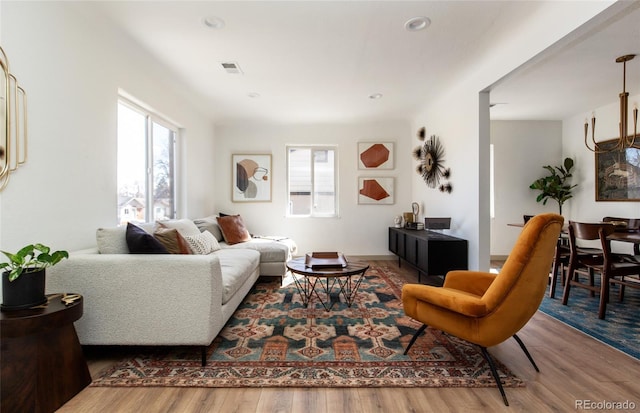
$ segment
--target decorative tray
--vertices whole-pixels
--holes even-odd
[[[311,253],[307,253],[305,259],[305,266],[313,269],[330,268],[343,268],[347,266],[347,261],[343,254],[338,252],[313,252]]]

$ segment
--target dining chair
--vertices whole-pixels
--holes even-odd
[[[603,218],[603,222],[623,223],[621,230],[628,231],[633,231],[640,232],[640,218],[627,218],[613,217],[607,216]],[[633,249],[634,259],[640,263],[640,244],[634,243]]]
[[[563,231],[559,236],[555,252],[550,282],[549,295],[550,298],[555,298],[557,280],[560,276],[562,286],[564,287],[566,282],[571,253],[571,249],[569,243],[569,239],[567,231]],[[602,251],[600,248],[596,248],[581,246],[577,246],[576,250],[579,256],[591,256],[598,255],[602,256]],[[594,276],[593,271],[585,270],[586,274],[589,278],[591,285],[594,285]],[[584,272],[580,268],[576,270],[579,273]],[[595,296],[595,292],[591,291],[591,296]]]
[[[563,238],[561,234],[557,241],[552,268],[551,279],[550,277],[549,298],[555,298],[556,287],[558,276],[560,276],[562,286],[564,286],[566,282],[566,271],[568,267],[570,256],[570,249],[568,245],[566,245],[566,238]]]
[[[598,317],[604,320],[606,313],[606,306],[609,300],[610,284],[612,283],[620,285],[619,300],[623,299],[625,286],[640,288],[640,284],[625,277],[636,275],[640,276],[640,263],[629,262],[622,259],[611,251],[611,241],[608,237],[615,231],[614,225],[607,223],[585,223],[570,221],[568,229],[571,253],[566,282],[564,288],[562,304],[567,305],[572,285],[586,289],[593,293],[599,293],[599,299]],[[602,254],[578,254],[577,247],[578,240],[588,241],[599,240],[602,250]],[[590,276],[590,284],[581,283],[578,277],[578,272],[585,269]],[[600,274],[600,286],[594,285],[593,278],[594,271]]]

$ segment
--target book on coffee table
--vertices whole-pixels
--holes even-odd
[[[332,268],[343,268],[347,266],[347,261],[343,254],[338,252],[313,252],[311,253],[307,253],[305,259],[305,266],[313,269]]]

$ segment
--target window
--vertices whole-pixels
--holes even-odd
[[[336,171],[337,159],[337,147],[303,146],[287,146],[288,188],[288,207],[287,216],[337,217],[337,175]]]
[[[177,128],[154,114],[128,101],[120,100],[118,104],[118,126],[117,177],[118,199],[118,223],[123,224],[127,222],[149,222],[176,217],[175,197],[175,148]]]

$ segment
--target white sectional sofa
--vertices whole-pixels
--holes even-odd
[[[296,252],[294,241],[284,239],[280,241],[258,238],[238,244],[230,245],[220,241],[220,249],[207,255],[185,254],[129,254],[124,227],[98,229],[97,234],[97,247],[71,253],[68,259],[47,270],[47,293],[80,293],[84,300],[84,314],[75,324],[80,343],[84,345],[185,345],[202,346],[202,361],[205,362],[205,350],[224,326],[260,275],[283,276],[286,271],[285,263]],[[207,224],[199,223],[199,231],[211,230],[215,220],[205,219]],[[142,228],[151,234],[153,225]]]

